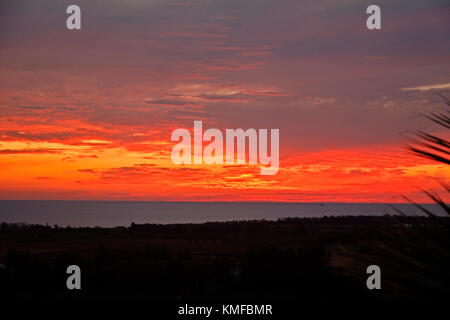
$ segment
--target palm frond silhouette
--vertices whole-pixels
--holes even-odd
[[[413,133],[413,137],[409,139],[409,144],[405,147],[417,156],[423,157],[442,163],[449,165],[450,163],[450,142],[444,138],[418,130],[414,130]],[[438,125],[447,129],[450,129],[450,99],[439,93],[438,94],[449,108],[444,112],[437,113],[436,111],[429,114],[425,114],[424,117]],[[450,216],[450,207],[438,194],[424,190],[424,193],[437,204]],[[435,216],[435,214],[405,196],[404,198],[408,201],[412,203],[428,216]],[[450,193],[450,186],[444,182],[441,183],[446,192]]]

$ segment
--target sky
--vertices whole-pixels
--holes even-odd
[[[414,1],[410,0],[373,1],[355,0],[250,0],[167,1],[159,0],[77,0],[81,10],[81,30],[66,30],[66,9],[73,1],[2,0],[0,4],[0,199],[69,199],[102,200],[363,202],[404,202],[403,194],[417,202],[430,202],[421,190],[437,191],[446,201],[450,201],[438,182],[450,179],[450,167],[410,154],[404,147],[407,133],[416,128],[444,136],[449,134],[425,119],[421,114],[446,110],[436,91],[450,98],[450,6],[447,0]],[[172,149],[171,132],[177,128],[193,129],[194,120],[202,120],[204,128],[280,129],[280,168],[276,175],[260,175],[259,165],[174,165],[169,157]],[[366,8],[373,3],[381,7],[381,30],[368,30]]]

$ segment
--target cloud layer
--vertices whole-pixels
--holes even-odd
[[[442,100],[434,91],[449,94],[449,25],[447,1],[382,1],[382,31],[368,31],[365,26],[365,9],[371,1],[243,1],[239,0],[197,1],[121,1],[79,0],[82,13],[82,31],[68,31],[65,27],[67,1],[6,1],[0,5],[0,117],[0,198],[117,199],[162,200],[241,200],[391,202],[402,201],[400,194],[407,194],[421,201],[420,188],[438,188],[435,179],[447,179],[450,175],[448,169],[408,154],[402,148],[404,131],[419,129],[439,133],[439,129],[417,115],[443,109]],[[202,120],[206,128],[280,128],[281,169],[275,177],[261,177],[258,168],[250,166],[221,166],[175,167],[170,160],[172,129],[183,127],[192,130],[194,120]]]

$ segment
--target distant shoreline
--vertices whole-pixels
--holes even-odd
[[[32,224],[24,222],[6,222],[0,221],[0,232],[2,228],[16,229],[52,229],[73,231],[80,230],[106,231],[107,230],[129,230],[133,228],[139,228],[144,231],[147,228],[167,228],[188,227],[199,228],[211,226],[228,227],[250,225],[260,226],[265,224],[270,225],[334,225],[337,227],[344,225],[345,226],[351,225],[361,227],[373,227],[378,225],[403,226],[407,226],[410,224],[419,225],[430,222],[434,224],[438,222],[450,223],[450,217],[446,216],[435,217],[433,221],[428,216],[404,216],[398,215],[382,215],[378,216],[360,215],[327,216],[315,217],[285,217],[269,220],[265,219],[245,220],[209,221],[194,223],[136,223],[132,222],[128,225],[118,226],[65,226],[37,224]]]
[[[334,216],[378,216],[399,214],[398,210],[407,215],[423,215],[422,211],[412,204],[346,203],[304,203],[210,202],[171,202],[77,201],[11,200],[0,200],[0,222],[13,223],[22,223],[43,225],[76,226],[100,226],[104,227],[127,226],[132,223],[141,224],[175,224],[236,221],[249,220],[275,220],[288,217],[294,218]],[[445,212],[435,204],[421,204],[425,207],[439,215]]]

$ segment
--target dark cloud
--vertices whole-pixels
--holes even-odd
[[[65,150],[63,149],[2,149],[1,151],[0,149],[0,154],[37,154],[60,153]]]
[[[164,105],[168,105],[181,106],[190,104],[192,105],[197,104],[192,102],[187,101],[173,100],[166,100],[162,99],[160,100],[148,100],[145,102],[149,104]]]
[[[88,173],[95,174],[96,172],[96,170],[92,169],[78,169],[79,172],[84,173]]]

